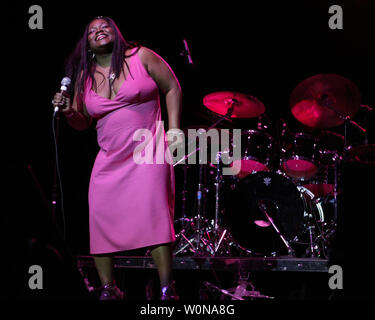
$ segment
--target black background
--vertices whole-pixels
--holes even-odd
[[[135,40],[158,53],[169,63],[181,83],[184,97],[182,125],[211,124],[216,118],[204,109],[202,98],[210,92],[228,90],[251,94],[264,103],[267,114],[275,126],[279,118],[285,119],[291,129],[297,131],[306,130],[290,114],[289,100],[292,90],[304,79],[320,73],[337,73],[353,81],[361,92],[363,104],[373,106],[375,99],[374,80],[374,37],[375,5],[369,0],[335,1],[269,1],[231,1],[223,3],[206,1],[171,2],[161,1],[144,2],[112,1],[76,1],[72,2],[38,1],[9,2],[3,13],[2,47],[6,54],[2,62],[3,93],[2,118],[3,181],[6,191],[4,199],[3,230],[7,237],[6,246],[18,243],[22,237],[31,238],[46,234],[51,216],[50,205],[52,193],[54,154],[51,99],[60,86],[60,82],[64,76],[64,61],[83,33],[85,25],[98,15],[105,15],[113,18],[127,40]],[[67,126],[62,118],[60,130],[60,161],[65,201],[66,243],[74,254],[88,254],[88,224],[87,191],[89,176],[97,150],[95,126],[84,132],[77,132]],[[328,25],[329,16],[328,8],[334,4],[343,6],[344,30],[331,30]],[[29,29],[29,7],[36,4],[43,8],[43,30]],[[184,37],[188,41],[196,69],[192,68],[181,54]],[[374,144],[374,113],[369,113],[367,126],[370,142]],[[252,128],[255,119],[244,119],[231,124],[238,128]],[[361,110],[354,119],[363,125],[364,114]],[[59,210],[57,219],[61,229],[63,219]],[[330,130],[343,133],[343,125]],[[349,133],[357,138],[356,129],[351,128]],[[364,230],[350,230],[363,234]]]

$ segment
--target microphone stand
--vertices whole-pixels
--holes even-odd
[[[59,226],[57,219],[57,206],[59,202],[62,206],[61,200],[63,199],[59,198],[59,192],[58,181],[59,177],[58,166],[58,156],[59,156],[58,152],[60,124],[60,113],[58,110],[54,110],[53,119],[53,131],[55,147],[54,169],[53,176],[52,195],[51,208],[51,213],[53,222],[56,226],[57,230],[61,232]],[[62,237],[64,241],[66,240],[65,229],[65,225],[62,233]]]
[[[53,182],[52,191],[52,207],[51,205],[52,211],[52,216],[53,220],[55,223],[57,222],[56,217],[56,207],[58,199],[58,195],[57,176],[57,162],[55,157],[54,164]],[[57,147],[58,145],[59,130],[60,128],[59,124],[60,120],[60,116],[59,112],[55,112],[53,117],[54,117],[53,121],[54,121],[55,128],[54,133],[55,144],[57,149],[56,150],[56,155],[57,157],[58,149]]]

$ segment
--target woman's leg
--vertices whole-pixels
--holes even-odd
[[[173,281],[172,270],[172,256],[173,258],[171,244],[163,244],[153,247],[151,250],[151,254],[158,271],[160,282],[161,287],[170,285]]]
[[[99,300],[124,300],[124,294],[117,286],[115,282],[114,276],[114,272],[113,261],[112,256],[108,255],[100,255],[98,256],[94,256],[94,259],[96,267],[102,286],[101,294]]]
[[[160,300],[179,300],[179,297],[176,292],[172,272],[172,265],[173,257],[171,244],[164,244],[162,245],[156,246],[151,249],[151,254],[158,271],[160,282],[160,287],[161,291]]]
[[[102,286],[106,286],[105,285],[113,282],[114,280],[114,275],[113,260],[111,256],[105,255],[98,255],[94,256],[94,258],[95,263],[96,267]]]

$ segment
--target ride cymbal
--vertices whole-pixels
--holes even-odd
[[[330,128],[338,126],[344,123],[346,117],[352,118],[358,111],[360,107],[361,97],[360,93],[356,85],[351,81],[342,76],[334,74],[319,74],[303,80],[293,91],[290,98],[290,106],[293,116],[300,122],[308,127],[317,128]]]

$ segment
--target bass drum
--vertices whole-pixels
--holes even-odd
[[[313,201],[314,195],[308,190],[303,187],[298,187],[288,178],[280,174],[262,171],[252,174],[239,181],[236,186],[231,188],[226,192],[225,203],[224,224],[228,229],[234,241],[255,255],[264,256],[277,256],[289,254],[287,248],[275,229],[271,222],[272,221],[280,232],[294,249],[294,245],[303,239],[306,232],[306,227],[310,220],[319,223],[324,223],[324,215],[320,206]],[[272,220],[267,219],[267,214]],[[303,255],[304,251],[300,254]]]

